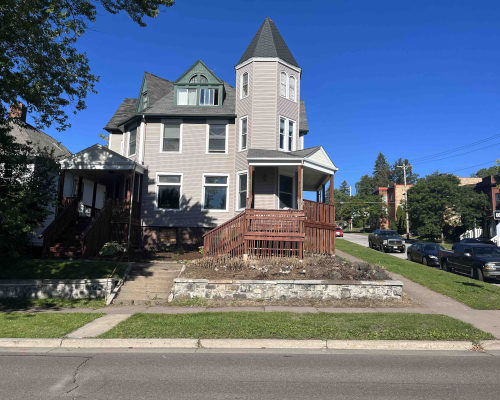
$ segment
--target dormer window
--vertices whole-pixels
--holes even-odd
[[[210,88],[204,88],[200,89],[200,105],[218,105],[219,103],[219,93],[218,89]]]
[[[203,75],[200,75],[200,82],[198,83],[202,84],[206,84],[208,83],[208,79]]]
[[[142,110],[147,109],[149,106],[149,100],[147,95],[147,91],[146,91],[142,93]]]
[[[177,91],[177,104],[180,105],[197,105],[197,89],[195,88],[179,88]]]
[[[194,75],[190,78],[189,83],[192,84],[196,84],[197,82],[197,75]]]

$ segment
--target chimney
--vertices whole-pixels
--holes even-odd
[[[12,119],[18,119],[22,121],[22,122],[26,122],[27,111],[27,107],[22,103],[17,103],[19,104],[14,104],[10,106],[9,111],[9,117]]]

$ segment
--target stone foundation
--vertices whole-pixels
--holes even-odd
[[[278,280],[274,281],[268,280],[223,280],[211,281],[204,279],[183,279],[179,278],[174,280],[173,293],[174,298],[236,299],[265,300],[316,299],[320,300],[341,299],[402,300],[403,282],[389,280],[383,281],[356,281],[352,282],[315,280]]]
[[[27,299],[66,298],[71,299],[98,298],[103,298],[107,299],[110,294],[119,281],[119,279],[111,278],[106,279],[89,279],[67,280],[48,279],[38,280],[0,280],[0,299],[12,298]]]

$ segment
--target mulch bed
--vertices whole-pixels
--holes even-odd
[[[386,280],[390,279],[381,267],[365,263],[350,263],[338,257],[332,256],[310,256],[300,260],[293,258],[275,258],[244,261],[240,259],[227,257],[211,258],[205,258],[187,263],[186,268],[180,277],[187,279],[206,279],[213,280],[222,279],[245,280],[333,280],[337,281],[376,280]]]

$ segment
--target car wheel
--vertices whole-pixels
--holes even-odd
[[[477,267],[479,268],[476,268],[476,273],[475,271],[476,279],[477,279],[484,282],[485,280],[484,275],[481,269],[481,268]]]
[[[424,256],[422,259],[422,264],[426,266],[428,265],[426,257]]]
[[[451,270],[449,266],[447,261],[445,260],[444,259],[441,263],[441,268],[446,271],[449,272],[451,272]]]

